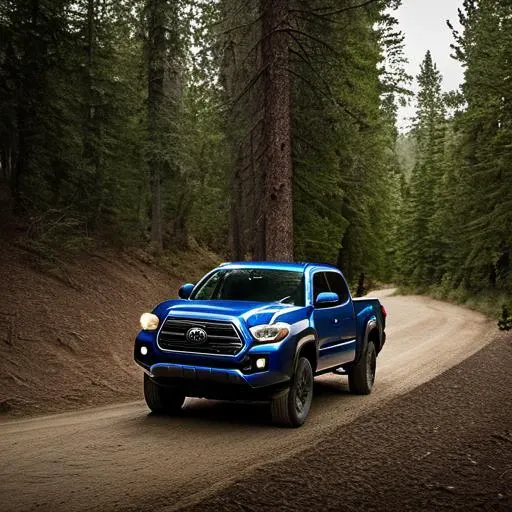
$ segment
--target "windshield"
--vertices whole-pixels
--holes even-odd
[[[304,280],[304,273],[300,271],[277,270],[267,269],[221,269],[214,273],[196,289],[190,298],[194,300],[223,300],[269,302],[276,302],[304,306],[305,299]]]

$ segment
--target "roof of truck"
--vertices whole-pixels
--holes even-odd
[[[334,265],[322,264],[303,262],[290,262],[268,261],[262,261],[258,262],[250,261],[243,261],[241,262],[230,262],[222,263],[220,266],[224,268],[246,268],[273,269],[280,270],[303,271],[309,267],[320,267],[328,269],[338,269]]]

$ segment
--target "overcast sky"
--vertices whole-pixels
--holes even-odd
[[[405,36],[405,54],[409,61],[407,72],[414,77],[418,75],[420,65],[428,48],[432,52],[433,58],[443,76],[443,90],[448,91],[457,89],[463,79],[463,71],[459,63],[450,57],[451,51],[450,45],[453,41],[453,37],[445,21],[449,19],[455,26],[458,26],[458,19],[457,10],[462,4],[462,0],[402,0],[402,6],[394,13],[400,23],[400,27]],[[414,114],[414,105],[399,110],[399,124],[403,131],[410,123],[409,118]],[[416,83],[414,87],[416,92]]]

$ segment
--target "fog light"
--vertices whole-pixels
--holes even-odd
[[[141,355],[146,356],[148,353],[148,348],[145,346],[141,346],[140,351]]]
[[[264,358],[260,358],[256,360],[256,367],[261,370],[265,368],[266,366],[266,359]]]

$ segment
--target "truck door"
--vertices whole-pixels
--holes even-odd
[[[339,295],[339,303],[322,307],[315,306],[314,317],[315,325],[319,338],[319,370],[335,367],[354,360],[356,347],[356,320],[353,305],[346,282],[340,273],[333,271],[315,273],[313,279],[314,301],[320,292],[327,291],[333,292]]]

